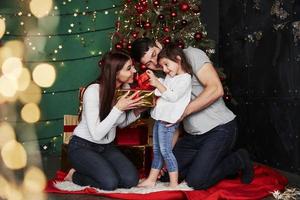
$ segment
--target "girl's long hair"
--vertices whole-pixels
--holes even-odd
[[[158,55],[158,62],[159,60],[159,59],[166,58],[171,60],[177,63],[178,61],[179,60],[175,57],[180,56],[181,58],[181,64],[182,68],[186,73],[193,74],[192,68],[187,59],[184,53],[182,48],[178,47],[177,45],[173,43],[168,43],[170,44],[165,45]]]
[[[115,92],[116,86],[116,78],[117,74],[123,67],[127,61],[131,59],[129,55],[124,52],[120,52],[118,51],[116,52],[109,52],[105,54],[102,58],[102,60],[98,62],[100,69],[100,75],[97,82],[100,84],[100,89],[99,94],[100,104],[99,113],[100,121],[105,119],[112,109]]]

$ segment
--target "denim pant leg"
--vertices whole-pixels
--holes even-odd
[[[159,143],[160,151],[166,164],[168,171],[169,172],[173,172],[178,171],[178,168],[177,161],[172,151],[172,143],[174,134],[178,126],[179,125],[175,124],[169,127],[166,127],[166,124],[161,122],[160,121],[158,128],[159,136],[158,134],[159,139]]]
[[[155,121],[153,128],[153,157],[152,164],[151,168],[156,169],[161,169],[163,164],[163,158],[160,151],[159,144],[159,133],[158,129],[159,123],[158,121]]]
[[[73,168],[76,170],[72,178],[74,183],[83,186],[90,186],[98,188],[105,190],[113,190],[117,188],[119,184],[119,179],[118,175],[116,171],[111,164],[102,154],[102,151],[104,151],[104,147],[102,145],[98,145],[92,144],[88,141],[75,136],[71,140],[69,144],[68,156]]]
[[[120,152],[120,150],[113,145],[111,145],[107,147],[103,153],[103,155],[111,164],[114,169],[117,173],[119,177],[119,183],[118,187],[121,188],[129,188],[133,187],[137,185],[139,180],[138,173],[137,169],[135,167],[132,163],[124,154]]]
[[[232,174],[237,171],[240,167],[240,163],[238,158],[236,154],[231,152],[232,144],[235,140],[237,131],[236,124],[235,120],[232,121],[227,123],[228,124],[221,125],[213,129],[207,133],[202,135],[194,136],[194,144],[198,144],[198,151],[194,158],[193,162],[188,166],[188,172],[185,179],[188,185],[196,189],[205,189],[210,187],[218,182],[227,176]]]

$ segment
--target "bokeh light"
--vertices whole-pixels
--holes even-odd
[[[26,166],[27,160],[27,155],[25,150],[23,146],[15,140],[12,140],[8,142],[2,147],[1,152],[2,159],[5,165],[10,169],[17,170],[15,169],[20,169]]]
[[[1,122],[0,125],[0,136],[1,134],[0,141],[0,148],[2,147],[8,142],[12,140],[15,140],[16,136],[15,138],[15,133],[13,128],[9,123],[5,122]]]
[[[23,194],[21,190],[18,189],[17,185],[13,185],[11,184],[9,185],[8,185],[6,193],[6,196],[7,200],[24,200]]]
[[[0,190],[0,200],[1,198],[3,199],[7,199],[6,196],[7,198],[7,193],[9,185],[8,181],[2,176],[0,174],[0,187],[1,185]]]
[[[1,39],[5,32],[6,26],[5,27],[5,22],[3,18],[0,18],[0,39]]]
[[[38,168],[33,166],[34,167],[31,167],[26,171],[24,179],[24,187],[26,191],[30,192],[34,192],[34,193],[38,192],[42,192],[46,186],[46,178],[43,172]]]
[[[23,67],[21,59],[17,57],[8,57],[10,58],[6,59],[2,65],[2,69],[3,75],[11,79],[18,79],[22,72],[22,69]]]
[[[28,103],[39,103],[41,99],[42,94],[41,93],[41,88],[37,86],[34,82],[31,82],[27,88],[24,91],[20,92],[19,97],[20,101],[25,104]]]
[[[29,5],[31,13],[38,18],[44,17],[44,16],[48,15],[52,8],[53,3],[52,0],[31,0]]]
[[[49,64],[45,63],[44,63],[37,65],[34,69],[32,75],[34,80],[36,84],[42,87],[49,87],[54,83],[56,76],[56,72],[53,66]]]
[[[28,68],[22,68],[22,70],[21,74],[18,79],[17,82],[17,90],[19,91],[23,91],[27,89],[30,84],[31,80],[30,72]]]
[[[33,103],[29,103],[25,105],[24,106],[21,111],[21,116],[23,120],[29,123],[33,123],[37,122],[40,118],[40,110],[38,106],[36,105],[38,104]]]
[[[25,46],[23,42],[18,40],[13,40],[6,42],[4,46],[6,46],[4,47],[10,49],[11,57],[17,57],[22,59],[24,56]]]
[[[1,76],[0,79],[0,94],[5,97],[12,97],[16,94],[17,88],[17,84],[16,80],[11,79],[5,76]]]

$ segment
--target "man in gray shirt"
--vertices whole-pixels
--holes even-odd
[[[189,47],[183,50],[187,58],[193,69],[192,88],[192,97],[190,102],[181,118],[183,120],[184,130],[188,133],[177,142],[173,150],[178,163],[178,167],[181,180],[185,180],[189,186],[195,189],[205,189],[217,183],[227,176],[236,174],[240,169],[242,172],[241,181],[244,183],[250,183],[253,178],[253,165],[246,150],[240,149],[236,152],[231,151],[237,135],[237,128],[235,116],[226,106],[222,98],[223,94],[223,88],[218,76],[211,62],[207,56],[202,50],[193,47]],[[144,64],[148,68],[154,70],[161,70],[157,63],[157,57],[163,46],[158,42],[148,38],[139,38],[133,42],[132,47],[131,55],[133,59]]]

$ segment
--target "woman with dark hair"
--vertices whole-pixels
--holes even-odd
[[[74,169],[71,169],[65,179],[82,186],[90,186],[106,190],[113,190],[117,188],[129,188],[137,185],[138,181],[138,174],[136,169],[130,161],[117,149],[113,143],[116,133],[116,127],[124,127],[136,120],[143,110],[135,108],[140,104],[140,98],[134,98],[137,93],[129,96],[127,93],[116,102],[115,95],[115,90],[123,87],[127,84],[133,82],[136,71],[133,65],[130,56],[122,52],[108,52],[99,63],[101,70],[101,74],[95,83],[90,84],[86,89],[83,96],[83,107],[81,121],[75,129],[71,140],[70,140],[68,152],[69,159]],[[126,113],[127,109],[132,111]]]

